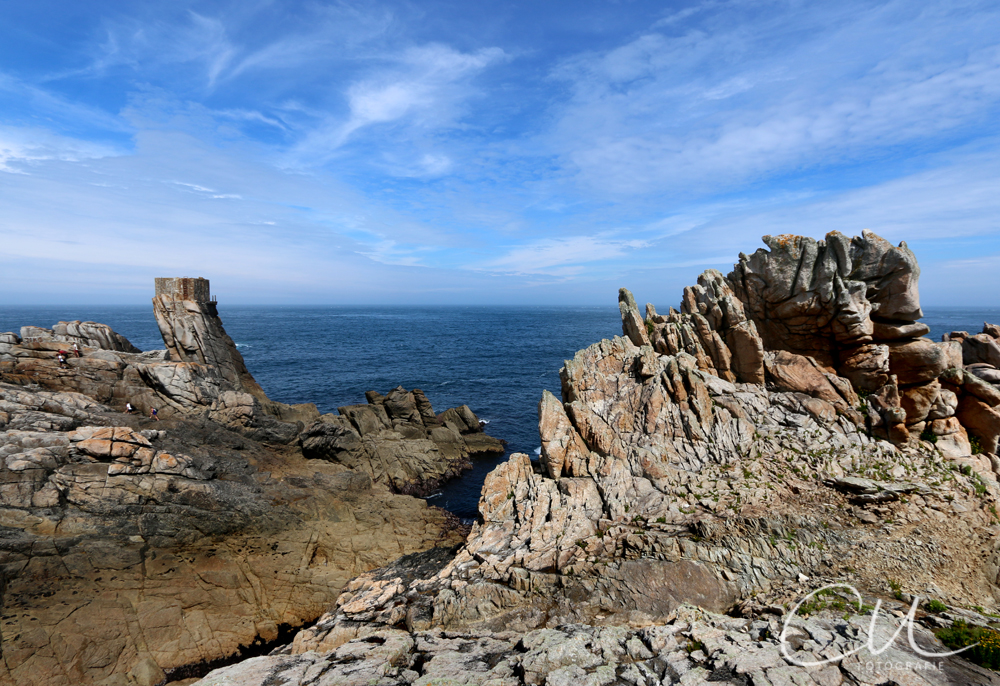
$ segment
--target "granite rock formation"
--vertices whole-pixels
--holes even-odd
[[[478,417],[465,405],[435,415],[430,402],[419,388],[409,392],[399,386],[384,396],[374,391],[367,392],[368,404],[339,407],[339,415],[325,414],[301,433],[302,451],[307,458],[329,460],[367,474],[377,483],[384,483],[395,492],[413,495],[427,495],[446,481],[471,467],[470,457],[479,454],[503,454],[503,442],[484,434]]]
[[[825,676],[790,672],[781,660],[739,670],[722,643],[701,651],[713,672],[666,674],[666,657],[649,643],[605,673],[611,654],[588,657],[582,646],[598,644],[606,626],[654,632],[676,623],[689,603],[713,612],[741,613],[752,619],[785,612],[810,589],[844,580],[872,595],[934,597],[953,606],[996,608],[1000,603],[999,416],[991,342],[956,332],[939,344],[922,337],[915,258],[903,243],[897,248],[868,232],[851,241],[836,233],[821,241],[791,236],[764,239],[772,250],[743,256],[729,277],[710,269],[685,291],[681,308],[660,316],[650,304],[643,318],[630,292],[619,294],[624,338],[601,341],[580,352],[561,369],[562,398],[544,393],[539,405],[540,460],[516,453],[487,477],[480,502],[481,518],[457,552],[416,572],[401,562],[354,579],[318,624],[298,634],[285,653],[253,667],[270,669],[271,684],[354,683],[355,675],[388,684],[435,683],[436,641],[471,641],[461,654],[485,654],[473,683],[698,683],[718,679],[735,683],[889,683],[963,683],[964,676],[919,673],[861,677],[847,659]],[[524,661],[544,635],[585,662],[579,669],[551,660],[537,670]],[[658,656],[662,661],[627,674],[617,670]],[[496,671],[510,653],[514,645],[519,667]],[[744,643],[732,653],[749,657],[764,646]],[[365,659],[365,644],[393,645]],[[992,683],[995,677],[977,672],[971,683]],[[1000,328],[986,325],[984,335],[997,342]],[[257,683],[248,671],[240,680],[203,683]],[[819,652],[824,643],[806,629]]]
[[[870,617],[829,611],[789,622],[786,661],[779,638],[784,623],[772,614],[753,619],[721,616],[690,606],[681,606],[667,623],[640,628],[569,625],[527,632],[411,632],[383,627],[331,649],[321,645],[308,652],[271,654],[218,670],[196,683],[200,686],[412,686],[542,686],[562,686],[627,684],[633,686],[732,684],[774,685],[921,684],[935,683],[992,686],[1000,683],[998,674],[955,657],[930,659],[918,654],[907,640],[897,641],[884,653],[874,654],[866,647]],[[948,653],[928,628],[916,625],[913,642],[924,652]],[[882,614],[873,633],[876,647],[889,643],[900,621]],[[975,613],[962,613],[960,617],[985,627],[989,619]],[[813,667],[808,665],[836,655],[847,655],[846,659]]]
[[[22,686],[40,684],[157,683],[173,669],[224,657],[255,641],[276,639],[281,625],[297,625],[316,617],[332,602],[346,581],[365,569],[447,539],[452,525],[445,513],[375,485],[368,476],[335,465],[305,460],[296,450],[275,451],[208,420],[168,419],[158,422],[121,414],[79,393],[43,391],[0,383],[0,413],[6,425],[0,435],[0,570],[3,580],[3,609],[1,683]]]
[[[334,455],[322,460],[304,452],[303,421],[320,417],[314,406],[288,406],[270,401],[248,373],[215,314],[200,301],[161,295],[156,296],[158,320],[173,335],[171,352],[141,353],[104,325],[66,321],[49,330],[28,327],[20,334],[0,333],[0,604],[4,608],[0,635],[0,684],[154,685],[195,665],[228,657],[244,646],[275,640],[282,629],[315,619],[331,605],[348,579],[410,552],[461,542],[463,532],[454,517],[415,498],[392,492],[391,484],[360,464],[356,470]],[[465,407],[434,416],[424,395],[416,391],[401,396],[416,403],[423,433],[415,440],[401,424],[393,436],[364,436],[376,456],[400,450],[398,469],[424,477],[455,473],[455,459],[499,445],[479,431],[475,416]],[[75,341],[83,354],[60,364],[56,355]],[[383,401],[394,417],[401,405],[395,391]],[[144,411],[139,415],[122,413],[126,401]],[[146,417],[149,407],[160,407],[160,422]]]

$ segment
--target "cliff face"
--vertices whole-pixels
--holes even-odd
[[[997,345],[990,325],[981,336],[936,343],[922,337],[915,260],[910,252],[868,233],[851,241],[836,233],[819,242],[799,237],[764,238],[771,249],[743,257],[728,278],[712,269],[685,291],[681,310],[659,315],[650,305],[644,318],[626,290],[619,295],[625,338],[601,341],[580,352],[561,369],[562,399],[544,393],[539,406],[540,461],[516,454],[488,476],[480,503],[482,518],[451,562],[420,576],[394,565],[352,580],[332,612],[298,635],[287,652],[328,651],[387,627],[409,632],[419,649],[421,632],[529,632],[574,624],[632,627],[675,622],[685,602],[716,612],[737,610],[751,616],[795,601],[828,581],[848,581],[866,593],[928,595],[956,605],[995,607],[1000,600],[996,436],[1000,431],[999,390],[987,380],[998,373],[985,362],[963,370],[963,358],[987,359]],[[413,683],[423,675],[388,664],[395,683]],[[855,678],[842,664],[828,683]],[[542,683],[521,673],[508,683]],[[596,678],[597,662],[575,678]],[[972,451],[970,431],[983,451]]]
[[[184,667],[229,657],[241,647],[277,639],[280,629],[314,619],[330,606],[347,580],[404,554],[461,541],[460,529],[452,516],[400,492],[419,492],[462,470],[472,453],[504,449],[500,442],[484,435],[469,408],[455,408],[436,416],[420,391],[369,395],[390,422],[372,433],[350,423],[360,412],[342,407],[345,416],[320,416],[314,405],[290,406],[270,401],[250,375],[204,293],[172,282],[153,302],[169,351],[142,353],[108,327],[90,322],[61,322],[50,330],[33,327],[0,335],[0,599],[4,617],[0,633],[0,684],[34,685],[69,684],[157,684]],[[317,438],[323,431],[302,432],[306,423],[352,430],[365,450],[345,452]],[[58,361],[59,350],[71,350],[74,342],[83,354]],[[159,408],[160,422],[147,417],[151,407]],[[123,414],[127,401],[141,414]]]

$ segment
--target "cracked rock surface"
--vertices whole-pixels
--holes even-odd
[[[108,327],[90,322],[61,322],[50,330],[32,326],[0,336],[0,684],[21,686],[158,684],[192,666],[228,658],[243,647],[275,641],[284,630],[318,618],[335,600],[348,580],[403,555],[442,545],[458,545],[465,530],[451,515],[405,494],[457,474],[475,452],[503,450],[502,443],[483,434],[475,415],[465,406],[435,415],[423,393],[399,390],[369,398],[390,422],[358,438],[383,462],[356,463],[320,446],[303,447],[314,434],[300,436],[305,422],[336,423],[344,417],[322,417],[313,405],[286,405],[269,400],[250,375],[210,303],[187,299],[157,285],[156,315],[170,352],[142,353]],[[82,354],[57,357],[75,343]],[[147,417],[150,407],[159,408],[160,422]],[[143,414],[122,413],[127,401]]]
[[[810,671],[779,655],[772,623],[811,591],[831,582],[848,583],[870,597],[932,597],[955,607],[995,608],[1000,601],[999,416],[991,357],[1000,328],[986,324],[981,339],[956,331],[939,344],[924,338],[913,253],[867,232],[854,240],[835,233],[820,241],[795,236],[765,237],[769,250],[743,256],[729,277],[710,269],[685,291],[680,309],[661,316],[651,304],[640,317],[634,297],[623,288],[619,298],[624,337],[601,341],[577,353],[561,371],[561,399],[544,392],[539,404],[540,460],[517,453],[487,476],[479,506],[481,518],[454,556],[407,557],[351,580],[331,610],[275,655],[246,663],[262,681],[234,666],[208,676],[202,684],[653,684],[724,682],[742,684],[939,684],[996,683],[993,674],[957,659],[926,670],[900,642],[888,666],[869,663],[861,653]],[[861,619],[840,613],[798,624],[794,650],[826,658],[860,638]],[[888,639],[899,616],[876,625],[877,638]],[[939,646],[928,629],[916,628],[917,641]],[[605,636],[615,636],[619,648],[605,650]]]
[[[717,683],[759,686],[839,686],[843,684],[962,684],[967,686],[1000,684],[998,674],[952,657],[927,657],[916,652],[906,638],[896,641],[884,652],[874,655],[868,648],[870,617],[849,614],[839,617],[829,612],[789,621],[784,652],[780,641],[783,622],[771,614],[758,618],[735,618],[709,613],[691,606],[681,606],[665,623],[640,628],[602,627],[574,624],[528,632],[451,632],[443,630],[415,632],[386,628],[375,630],[329,651],[259,657],[212,672],[196,686],[410,686],[688,686]],[[871,634],[876,650],[889,642],[902,620],[882,614]],[[924,653],[948,653],[927,628],[916,624],[913,641]]]

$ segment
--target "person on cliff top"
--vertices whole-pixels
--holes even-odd
[[[81,357],[81,353],[78,347],[77,343],[74,342],[72,347],[74,355],[78,358]]]
[[[150,411],[150,418],[155,420],[158,421],[158,415],[157,408],[153,407]]]

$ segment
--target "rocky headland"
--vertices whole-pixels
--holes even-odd
[[[995,684],[997,675],[956,657],[927,658],[915,651],[948,652],[930,630],[958,622],[989,626],[1000,601],[1000,530],[997,443],[1000,432],[1000,327],[985,325],[981,335],[955,331],[939,342],[926,338],[918,292],[919,267],[912,251],[867,232],[853,239],[834,232],[821,241],[797,236],[764,237],[768,249],[741,256],[730,274],[709,270],[684,292],[679,309],[660,314],[649,304],[643,316],[628,290],[619,294],[624,336],[596,343],[565,362],[560,399],[545,392],[539,403],[540,460],[517,453],[487,476],[480,502],[481,518],[461,546],[409,556],[353,579],[323,618],[275,653],[215,671],[199,683],[274,686],[345,684],[483,684],[509,686],[525,684]],[[791,623],[781,654],[780,626],[805,594],[834,582],[855,586],[866,604],[888,601],[871,629],[880,648],[905,622],[906,604],[914,597],[936,600],[932,613],[920,608],[911,643],[904,632],[886,654],[848,653],[868,640],[868,610],[830,592]]]
[[[466,530],[451,515],[407,494],[423,493],[466,468],[472,454],[503,451],[503,443],[484,434],[475,415],[464,406],[436,414],[420,389],[368,394],[369,405],[343,407],[340,415],[322,415],[313,404],[287,405],[270,400],[253,378],[223,327],[205,279],[158,279],[152,306],[167,349],[143,353],[106,325],[76,321],[0,334],[0,684],[151,685],[199,673],[242,651],[258,649],[324,613],[350,579],[411,552],[462,543]],[[127,402],[138,412],[124,414]]]

